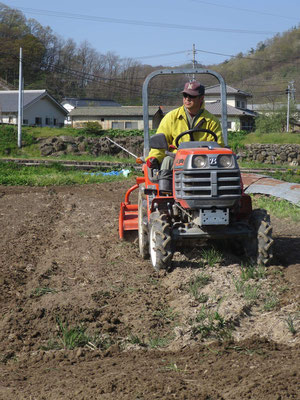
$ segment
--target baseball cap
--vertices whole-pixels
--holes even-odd
[[[204,95],[205,91],[205,87],[203,85],[196,81],[191,81],[193,82],[187,82],[184,87],[184,89],[182,92],[182,93],[186,93],[192,96],[199,96]]]

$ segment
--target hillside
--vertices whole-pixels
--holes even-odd
[[[252,49],[246,54],[239,53],[236,57],[226,61],[221,64],[210,66],[214,69],[221,73],[229,84],[249,92],[253,94],[253,99],[254,103],[274,102],[286,101],[286,97],[285,90],[290,82],[294,81],[295,94],[295,98],[299,103],[300,95],[300,28],[298,27],[277,35],[267,41],[258,43],[256,49]]]

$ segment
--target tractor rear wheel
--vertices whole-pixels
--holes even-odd
[[[249,223],[253,230],[253,234],[251,238],[244,239],[244,248],[246,256],[250,259],[250,261],[258,265],[262,265],[267,266],[273,258],[273,246],[272,231],[272,227],[269,214],[263,209],[256,209],[252,211],[249,221]]]
[[[139,189],[138,198],[138,234],[139,250],[140,254],[143,259],[148,259],[149,257],[149,244],[148,227],[147,204],[147,199],[143,191],[144,187],[144,185],[140,185]]]
[[[166,269],[170,267],[172,259],[173,254],[172,250],[172,246],[171,231],[166,214],[162,214],[156,211],[150,215],[149,232],[149,250],[153,267],[157,270]]]

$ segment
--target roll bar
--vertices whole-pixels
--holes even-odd
[[[148,86],[151,79],[158,75],[164,75],[187,74],[207,74],[212,75],[217,78],[220,84],[221,88],[221,94],[222,116],[221,120],[222,132],[225,144],[227,146],[227,104],[226,85],[224,80],[222,76],[218,73],[212,70],[199,68],[197,69],[178,69],[174,70],[170,69],[166,69],[158,70],[154,71],[147,76],[143,84],[142,94],[143,106],[144,135],[144,157],[147,157],[150,149],[149,122]]]

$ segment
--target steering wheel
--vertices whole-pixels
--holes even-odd
[[[194,141],[193,133],[197,131],[198,132],[205,132],[211,134],[216,142],[218,141],[218,138],[216,134],[212,131],[208,129],[197,129],[196,131],[192,130],[185,131],[181,133],[176,137],[175,142],[176,147],[180,146],[179,145],[179,140],[184,136],[188,134],[190,137],[190,141]]]

